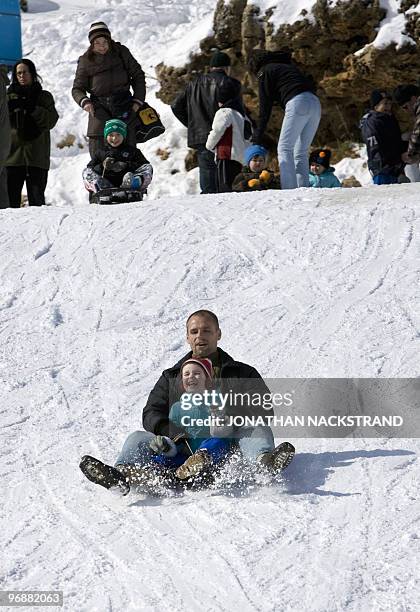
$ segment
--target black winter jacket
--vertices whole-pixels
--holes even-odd
[[[88,167],[93,169],[98,175],[103,176],[113,183],[115,187],[119,187],[123,179],[125,173],[130,172],[136,172],[144,164],[149,163],[140,150],[124,143],[118,147],[113,147],[108,144],[102,149],[98,150],[93,159],[89,162]]]
[[[182,393],[180,382],[180,371],[182,363],[193,355],[191,351],[172,367],[164,371],[151,392],[143,411],[143,428],[157,435],[164,435],[174,438],[185,430],[168,420],[171,405],[179,400]],[[221,366],[220,376],[221,380],[221,392],[226,394],[230,390],[236,392],[262,395],[270,392],[258,371],[250,365],[236,361],[222,349],[217,348]],[[273,415],[273,411],[251,406],[240,409],[231,407],[226,414],[239,414],[247,416],[261,416]]]
[[[262,67],[258,73],[259,93],[259,115],[258,128],[253,138],[254,142],[260,142],[270,118],[274,102],[278,102],[283,110],[288,102],[297,95],[308,91],[314,93],[316,88],[314,81],[311,77],[306,77],[294,64],[282,63],[268,63]]]
[[[368,167],[373,177],[379,174],[389,174],[397,176],[401,173],[404,166],[401,160],[401,155],[404,151],[407,145],[402,141],[400,128],[397,120],[394,115],[371,110],[362,117],[360,124],[363,139],[367,146],[368,162]]]
[[[217,101],[217,90],[229,80],[238,81],[230,77],[222,69],[205,74],[201,74],[187,85],[184,91],[178,95],[171,106],[172,111],[177,118],[184,126],[188,128],[188,146],[192,148],[199,148],[204,147],[211,129],[214,116],[219,107]]]

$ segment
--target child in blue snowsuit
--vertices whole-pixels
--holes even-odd
[[[341,187],[341,183],[334,173],[335,169],[330,166],[331,151],[328,149],[317,149],[312,151],[309,158],[310,170],[309,176],[310,186],[318,188],[328,188]]]
[[[231,428],[220,424],[220,417],[219,424],[211,425],[211,417],[217,417],[217,406],[211,407],[204,402],[200,403],[200,394],[212,387],[212,362],[206,358],[190,358],[183,363],[181,369],[181,383],[184,393],[179,400],[170,407],[169,420],[184,429],[188,437],[186,440],[181,439],[178,444],[166,436],[157,436],[148,444],[152,450],[158,451],[151,457],[152,461],[169,468],[177,468],[175,474],[181,481],[197,475],[207,468],[218,463],[225,458],[231,446],[231,442],[227,436],[231,433]]]

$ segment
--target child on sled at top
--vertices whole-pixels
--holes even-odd
[[[150,184],[153,176],[153,169],[151,165],[138,148],[128,145],[125,141],[127,134],[127,126],[124,121],[117,119],[110,119],[105,124],[104,131],[105,147],[98,150],[83,172],[83,176],[85,188],[92,194],[107,188],[120,187],[127,189],[133,189],[145,192]]]
[[[281,189],[280,175],[275,173],[267,168],[267,161],[268,151],[260,145],[255,144],[246,148],[244,156],[245,166],[243,166],[241,173],[237,175],[233,183],[232,191],[243,192],[259,191],[269,189]]]

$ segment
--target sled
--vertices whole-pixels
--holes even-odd
[[[120,204],[134,202],[142,202],[144,193],[139,190],[128,189],[117,187],[115,188],[110,188],[104,189],[95,193],[91,194],[89,199],[91,204],[107,205]]]

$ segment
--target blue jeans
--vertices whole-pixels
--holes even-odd
[[[156,436],[152,433],[143,431],[135,431],[128,436],[119,455],[114,465],[137,463],[135,464],[145,465],[155,461],[156,455],[149,447],[149,442]],[[250,461],[255,461],[260,454],[273,450],[274,446],[274,440],[271,427],[261,427],[252,428],[241,428],[238,437],[238,441],[241,452],[244,458]],[[228,444],[226,440],[226,453],[228,449]],[[203,443],[202,447],[206,447],[206,443]],[[217,459],[223,458],[218,456]],[[181,465],[182,461],[177,465]],[[204,441],[209,443],[209,440]]]
[[[318,97],[310,92],[305,92],[295,96],[286,104],[285,113],[278,143],[278,155],[282,189],[293,189],[299,187],[309,187],[309,149],[317,130],[321,115],[321,106]]]
[[[388,174],[379,174],[373,177],[373,183],[376,185],[383,185],[396,184],[398,183],[398,179],[396,176]]]

